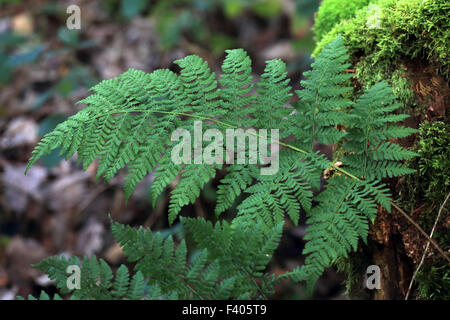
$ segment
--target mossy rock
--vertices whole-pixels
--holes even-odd
[[[448,174],[450,167],[450,125],[442,121],[425,121],[420,124],[418,138],[412,149],[419,154],[419,157],[408,160],[407,166],[417,170],[417,174],[405,176],[399,185],[399,203],[424,230],[432,230],[439,209],[450,189],[450,181]],[[450,266],[440,255],[434,247],[430,246],[427,254],[427,258],[416,279],[417,289],[416,296],[421,299],[442,299],[447,300],[450,296]],[[402,239],[408,248],[409,258],[417,265],[421,258],[427,241],[421,236],[411,236],[415,231],[411,225],[404,224],[403,230],[410,234]],[[449,202],[443,209],[433,237],[443,249],[450,245],[450,227]]]
[[[450,5],[449,0],[373,0],[367,5],[352,12],[352,8],[347,8],[344,1],[324,0],[315,21],[321,24],[314,27],[318,41],[314,56],[328,43],[340,34],[350,54],[355,75],[353,79],[354,95],[359,95],[361,91],[384,79],[391,85],[398,99],[404,106],[403,112],[409,112],[412,117],[406,121],[405,125],[420,129],[420,133],[408,140],[400,140],[400,144],[417,152],[420,155],[408,164],[418,172],[392,184],[398,196],[396,200],[427,231],[431,230],[439,208],[449,190],[449,181],[448,177],[449,163],[448,144],[450,139],[448,109],[450,102],[449,78],[450,70],[450,20],[448,16]],[[431,247],[428,252],[434,257],[425,259],[424,268],[416,280],[416,297],[424,299],[441,298],[450,296],[449,286],[444,283],[450,274],[450,268]],[[416,265],[423,252],[423,248],[426,242],[408,222],[398,219],[391,224],[396,226],[396,235],[401,239],[412,266]],[[434,237],[444,247],[449,245],[449,237],[448,210],[444,211]],[[348,289],[362,281],[358,272],[351,272],[354,268],[346,270],[341,261],[341,267],[348,275]],[[433,270],[433,281],[426,281],[426,270]],[[324,16],[325,9],[337,10],[327,17]],[[350,264],[361,263],[352,258]]]
[[[335,21],[333,29],[324,35],[323,39],[318,43],[315,51],[315,55],[322,49],[324,45],[332,41],[338,34],[342,35],[351,53],[372,57],[372,63],[384,62],[386,60],[396,61],[406,58],[422,58],[436,65],[440,72],[448,76],[450,69],[450,57],[448,44],[450,40],[450,20],[447,13],[450,12],[450,2],[443,0],[371,0],[369,6],[358,10],[353,19],[341,19],[337,25]],[[348,12],[344,5],[335,9],[341,12]],[[339,18],[339,13],[334,14]]]
[[[423,100],[430,100],[427,96],[431,96],[432,101],[439,96],[446,97],[436,109],[442,108],[449,103],[448,98],[448,78],[450,70],[450,56],[448,43],[450,43],[450,20],[447,16],[450,9],[450,2],[442,0],[373,0],[369,5],[356,11],[353,18],[342,20],[335,24],[331,31],[325,34],[317,45],[313,55],[317,55],[323,47],[340,33],[354,60],[355,71],[358,84],[365,88],[381,80],[388,81],[403,104],[418,107],[426,105]],[[341,12],[348,12],[343,4],[335,8]],[[432,79],[433,83],[427,84],[423,83],[424,78]],[[423,113],[424,109],[419,109],[419,113]],[[436,110],[442,115],[443,110]],[[339,18],[339,12],[334,14]],[[323,6],[328,2],[334,1],[325,1]]]
[[[404,198],[413,198],[422,203],[427,203],[427,207],[439,207],[441,203],[446,196],[450,189],[450,181],[449,177],[450,167],[450,125],[441,121],[425,121],[420,124],[419,133],[419,139],[412,148],[420,156],[409,160],[407,166],[418,168],[418,174],[414,175],[406,176],[404,185],[406,186],[402,191]],[[412,207],[407,207],[408,204],[406,200],[403,207],[410,212],[415,209]],[[428,224],[427,229],[431,228],[433,220],[432,218]]]
[[[315,17],[314,30],[316,37],[315,39],[317,42],[321,40],[325,34],[332,30],[334,26],[343,20],[353,18],[358,10],[367,6],[370,2],[370,0],[324,0],[321,4],[317,13]]]

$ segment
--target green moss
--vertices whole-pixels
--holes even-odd
[[[448,43],[450,43],[450,20],[446,18],[450,8],[450,2],[442,0],[372,0],[369,6],[357,10],[353,18],[341,20],[322,39],[317,45],[313,55],[315,56],[322,48],[340,33],[353,59],[356,72],[356,78],[363,89],[383,80],[387,81],[405,108],[402,112],[409,111],[409,107],[413,107],[416,113],[423,112],[423,106],[419,105],[412,90],[411,80],[405,66],[405,62],[413,63],[415,59],[426,61],[425,65],[431,65],[436,72],[442,74],[447,80],[450,69],[450,56]]]
[[[405,177],[405,188],[402,195],[405,199],[405,205],[408,203],[413,206],[423,203],[427,203],[429,207],[439,207],[439,205],[444,199],[450,187],[450,180],[447,175],[450,171],[450,125],[440,121],[431,122],[425,121],[420,125],[419,132],[420,140],[414,145],[414,150],[420,156],[411,160],[406,164],[410,167],[418,168],[418,174]],[[415,208],[411,207],[409,209],[413,210]]]
[[[450,179],[447,177],[450,170],[450,126],[440,121],[431,123],[427,121],[421,124],[420,130],[422,138],[419,142],[419,147],[418,152],[420,156],[418,165],[420,174],[422,177],[426,177],[428,182],[424,191],[426,198],[442,201],[450,187]]]
[[[404,106],[416,106],[417,104],[415,100],[414,94],[411,88],[411,83],[410,79],[406,75],[406,68],[402,65],[392,73],[391,77],[390,82],[392,86],[394,94],[398,97],[398,100],[402,102]],[[409,113],[405,108],[404,113]]]
[[[365,7],[369,4],[370,0],[324,0],[321,4],[315,19],[314,30],[316,37],[316,41],[320,41],[325,34],[332,30],[332,28],[342,20],[347,19],[354,17],[355,12],[359,9]]]
[[[359,61],[355,64],[356,76],[360,84],[362,84],[364,89],[372,86],[376,83],[384,80],[387,81],[392,88],[394,93],[397,97],[399,102],[400,102],[406,107],[411,106],[416,108],[417,104],[412,88],[411,82],[407,75],[407,71],[404,65],[401,63],[395,66],[388,60],[380,62],[376,64],[371,60],[371,57],[361,57]],[[402,112],[409,113],[409,109],[405,108]]]
[[[419,127],[419,139],[412,149],[418,153],[419,157],[409,160],[406,166],[418,169],[418,174],[406,176],[401,184],[398,202],[406,211],[411,212],[421,207],[420,215],[416,220],[424,230],[431,230],[435,221],[438,210],[445,198],[450,188],[450,181],[448,174],[450,167],[450,125],[440,121],[430,122],[425,120]],[[431,260],[427,259],[418,274],[416,279],[418,299],[442,299],[446,300],[450,298],[450,266],[439,256],[434,256]],[[450,243],[450,234],[443,223],[448,215],[448,210],[444,209],[437,228],[433,237],[443,249]]]
[[[367,57],[372,64],[385,63],[395,64],[405,59],[422,58],[437,66],[442,74],[448,77],[450,66],[449,41],[450,43],[450,20],[447,16],[450,9],[450,3],[446,0],[379,0],[372,1],[371,10],[364,8],[357,11],[354,18],[347,20],[341,20],[339,24],[335,25],[332,30],[325,35],[317,45],[314,55],[318,53],[322,48],[339,34],[341,34],[351,54]],[[377,16],[374,24],[374,14]]]
[[[418,285],[418,298],[422,299],[433,300],[450,300],[450,268],[447,264],[443,265],[424,265],[420,270],[416,278],[416,281]]]

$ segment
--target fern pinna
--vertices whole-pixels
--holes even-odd
[[[122,247],[129,262],[135,262],[136,274],[130,279],[128,268],[124,264],[119,267],[114,281],[111,269],[104,260],[97,260],[95,256],[90,258],[85,257],[81,263],[77,257],[51,257],[34,266],[46,272],[63,294],[72,294],[71,299],[223,299],[236,298],[241,299],[264,298],[273,293],[273,286],[279,279],[274,276],[269,276],[263,273],[277,246],[281,236],[283,224],[278,224],[267,232],[263,232],[261,225],[256,225],[253,233],[249,234],[242,230],[242,226],[232,227],[227,221],[217,222],[213,227],[212,223],[203,219],[183,218],[181,223],[193,236],[198,248],[190,263],[187,258],[187,246],[184,239],[177,247],[172,236],[165,236],[160,232],[153,233],[142,228],[138,230],[115,222],[111,225],[114,238]],[[81,270],[81,281],[79,289],[68,289],[66,268],[76,264]],[[48,298],[45,294],[40,299]],[[61,297],[56,295],[56,299]]]
[[[366,240],[370,221],[374,220],[379,205],[390,211],[390,194],[381,179],[407,174],[413,171],[401,165],[403,160],[416,155],[395,144],[395,139],[410,135],[415,130],[392,124],[405,119],[407,115],[393,113],[399,108],[391,89],[383,82],[369,88],[355,101],[350,99],[348,59],[343,41],[339,36],[322,50],[301,83],[304,88],[295,92],[300,100],[290,105],[291,93],[285,65],[280,59],[268,61],[264,72],[255,84],[252,79],[251,60],[243,49],[227,50],[219,81],[203,59],[194,55],[176,61],[181,70],[179,75],[165,69],[147,73],[131,69],[116,78],[104,81],[92,88],[94,93],[82,101],[87,106],[44,136],[33,152],[28,168],[44,155],[59,147],[67,158],[76,154],[85,169],[98,158],[98,175],[109,181],[122,167],[127,169],[124,188],[127,199],[145,175],[152,173],[155,179],[151,187],[152,203],[174,181],[178,181],[170,194],[169,223],[174,222],[183,206],[191,204],[199,197],[202,189],[222,169],[225,173],[218,186],[216,212],[217,216],[230,209],[238,199],[242,199],[234,219],[213,224],[202,219],[182,219],[182,224],[194,237],[199,252],[189,268],[185,266],[186,248],[183,241],[175,248],[172,238],[163,239],[160,234],[113,225],[113,233],[132,261],[138,261],[135,268],[143,275],[148,286],[156,286],[163,296],[185,298],[266,297],[275,283],[284,278],[306,282],[309,288],[336,258],[345,256],[357,247],[359,239]],[[201,120],[203,129],[258,128],[279,130],[279,170],[273,175],[260,175],[259,168],[265,163],[224,165],[217,163],[174,163],[169,155],[174,143],[171,139],[172,132],[180,127],[194,132],[196,122]],[[278,243],[283,222],[287,216],[296,225],[302,212],[307,216],[307,241],[303,254],[307,255],[304,265],[278,277],[265,275],[263,271]],[[315,142],[339,145],[343,166],[338,166],[313,149]],[[332,167],[336,172],[320,193],[320,179],[324,170]],[[44,271],[56,272],[48,267]],[[208,145],[203,141],[199,147]]]

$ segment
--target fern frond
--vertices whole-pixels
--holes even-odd
[[[218,85],[214,72],[211,71],[206,61],[195,55],[192,55],[176,61],[174,63],[180,66],[181,70],[180,76],[182,80],[185,92],[190,101],[190,108],[188,109],[207,116],[214,112],[220,111],[219,107],[221,103],[217,89]]]
[[[378,203],[390,210],[390,197],[387,189],[376,181],[370,182],[352,180],[345,176],[332,177],[326,189],[313,199],[320,203],[311,210],[307,223],[307,234],[304,239],[309,240],[306,244],[302,254],[308,254],[305,260],[305,264],[298,270],[292,273],[291,277],[296,281],[306,281],[310,290],[312,290],[314,283],[323,272],[325,268],[330,266],[337,257],[347,257],[348,253],[357,249],[359,238],[366,242],[369,227],[368,222],[375,219]]]
[[[256,85],[256,91],[259,95],[256,97],[255,108],[255,112],[261,113],[258,117],[258,122],[254,125],[259,128],[275,128],[280,130],[280,137],[285,138],[289,133],[288,129],[289,125],[287,118],[293,110],[291,106],[286,106],[292,96],[290,87],[285,63],[279,59],[275,59],[266,62],[266,66],[264,72]]]
[[[301,145],[310,148],[306,150],[311,151],[314,141],[317,140],[326,144],[335,143],[345,135],[345,133],[334,128],[334,124],[343,123],[346,118],[345,109],[351,106],[352,102],[344,96],[353,89],[345,85],[352,76],[344,71],[351,65],[348,63],[349,57],[342,38],[340,36],[325,47],[312,64],[312,70],[304,73],[306,80],[301,81],[301,85],[305,88],[296,92],[301,101],[297,105],[297,112],[292,118],[291,122],[293,127],[292,132],[296,137]]]
[[[221,214],[232,206],[236,198],[240,196],[243,190],[244,190],[251,184],[253,179],[257,174],[255,166],[250,165],[248,166],[235,164],[228,167],[227,168],[228,173],[225,176],[220,182],[217,192],[217,201],[215,211],[216,216]]]
[[[116,278],[113,285],[113,289],[112,294],[116,296],[122,296],[126,294],[128,290],[129,280],[129,273],[127,268],[123,265],[122,264],[117,271]]]
[[[105,261],[101,259],[99,260],[94,256],[90,258],[85,257],[81,262],[75,257],[68,259],[63,256],[48,258],[33,266],[43,271],[48,275],[50,279],[55,280],[56,287],[64,294],[71,293],[70,299],[85,300],[129,299],[141,299],[145,298],[144,289],[145,285],[142,275],[139,271],[132,277],[131,282],[127,267],[122,265],[117,269],[115,280],[113,281],[114,276],[111,269]],[[70,274],[66,272],[68,266],[79,266],[81,270],[80,281],[80,288],[69,289],[67,284]],[[46,299],[49,297],[44,294],[40,299]],[[54,299],[61,299],[61,297],[56,295]]]
[[[256,222],[262,220],[266,226],[270,228],[283,220],[286,212],[296,226],[298,222],[300,210],[302,208],[307,211],[311,208],[312,198],[313,197],[312,188],[318,186],[320,182],[318,178],[317,170],[307,156],[285,150],[279,155],[285,160],[281,162],[278,174],[267,176],[257,176],[258,183],[246,189],[245,192],[251,194],[238,207],[238,217],[236,218],[240,223],[251,224]]]
[[[141,276],[148,280],[148,285],[157,287],[161,295],[183,299],[204,299],[216,296],[216,291],[221,290],[220,295],[222,298],[226,292],[234,293],[229,287],[234,280],[229,280],[225,291],[220,284],[233,276],[220,273],[219,261],[208,259],[208,249],[201,249],[188,264],[186,244],[184,240],[175,248],[175,244],[171,236],[164,238],[160,232],[153,233],[149,230],[136,229],[114,222],[112,226],[112,231],[116,240],[122,247],[129,261],[137,262],[134,269],[142,273],[135,281],[130,283],[130,292],[135,292],[136,288],[140,291],[142,286]]]
[[[47,300],[45,301],[52,300],[63,300],[63,299],[60,295],[56,294],[54,294],[53,299],[44,291],[41,291],[41,292],[38,298],[37,298],[32,295],[31,294],[27,296],[27,299],[23,298],[25,297],[18,296],[17,299],[18,300]]]
[[[380,180],[385,177],[393,177],[400,176],[414,172],[414,170],[406,168],[399,162],[417,155],[413,152],[404,149],[398,145],[385,140],[390,139],[396,139],[408,136],[417,130],[389,124],[404,119],[409,116],[404,114],[390,115],[389,113],[398,109],[401,105],[395,102],[395,96],[386,82],[380,82],[368,89],[356,102],[350,112],[352,118],[352,122],[348,124],[348,134],[343,146],[347,153],[342,161],[358,176],[369,180],[376,179]]]
[[[222,65],[222,69],[223,73],[220,78],[220,83],[222,87],[219,92],[223,108],[227,111],[225,118],[227,120],[231,123],[244,123],[249,121],[245,119],[248,114],[253,113],[254,109],[252,105],[254,98],[250,93],[253,88],[251,70],[251,60],[243,49],[235,49],[231,50],[226,50],[227,54]]]
[[[191,132],[195,130],[195,120],[204,119],[203,128],[207,129],[216,127],[237,128],[236,123],[243,127],[272,125],[282,130],[284,136],[289,135],[290,124],[287,119],[291,109],[284,106],[290,98],[286,67],[282,61],[276,59],[267,62],[265,71],[257,84],[256,92],[252,92],[251,60],[243,49],[228,50],[222,66],[223,73],[220,78],[221,89],[205,61],[194,55],[175,61],[182,68],[179,76],[166,69],[157,70],[150,74],[131,69],[116,78],[103,81],[92,88],[93,94],[79,102],[88,105],[44,137],[33,152],[29,165],[33,164],[43,155],[60,146],[63,154],[70,155],[77,151],[79,160],[85,169],[98,157],[97,178],[103,175],[107,181],[113,178],[120,169],[127,168],[125,180],[125,195],[127,200],[139,182],[149,173],[155,173],[151,189],[153,206],[158,197],[170,183],[176,181],[170,195],[169,210],[169,222],[173,223],[183,206],[193,203],[206,183],[210,181],[221,168],[220,164],[198,164],[194,158],[194,163],[177,164],[172,161],[170,149],[175,145],[170,134],[177,128],[183,128]],[[219,189],[219,200],[215,214],[220,214],[231,206],[237,196],[252,183],[251,177],[259,165],[245,166],[225,179]],[[297,221],[299,206],[295,197],[299,197],[300,204],[309,208],[310,194],[306,191],[309,187],[290,179],[289,189],[293,184],[298,185],[290,195],[278,187],[279,193],[265,209],[277,212],[277,222],[284,215],[281,211],[287,209],[290,216]],[[323,161],[311,152],[311,161]],[[240,150],[235,144],[235,152],[249,152],[247,143],[246,150]],[[270,108],[274,112],[260,112],[264,108]],[[268,113],[273,119],[269,122],[267,118]]]
[[[293,277],[294,281],[306,281],[310,290],[315,282],[323,272],[326,267],[330,266],[334,259],[341,256],[346,256],[352,250],[356,250],[359,238],[366,238],[368,231],[368,225],[366,217],[360,212],[348,198],[348,195],[352,193],[355,186],[354,182],[349,182],[342,178],[334,178],[334,184],[330,183],[325,191],[320,194],[317,200],[321,203],[311,210],[311,214],[307,221],[309,225],[306,230],[307,234],[304,239],[309,240],[306,244],[302,254],[309,254],[305,259],[305,263],[301,268],[299,273]]]
[[[144,295],[145,289],[146,284],[143,276],[141,272],[138,271],[133,277],[129,285],[129,289],[127,295],[127,297],[131,300],[137,300],[141,299]]]
[[[261,223],[255,225],[251,228],[245,227],[244,225],[235,223],[231,224],[225,221],[219,222],[214,225],[209,221],[198,218],[182,218],[182,224],[193,237],[199,249],[207,250],[209,259],[219,263],[219,274],[223,277],[231,277],[236,284],[236,288],[232,289],[232,296],[239,296],[248,291],[251,296],[261,296],[261,286],[256,286],[256,280],[262,281],[264,276],[262,272],[266,267],[279,243],[284,223],[280,223],[265,232]],[[254,278],[255,282],[248,282],[249,277]],[[273,277],[273,282],[277,279]],[[220,246],[216,245],[220,242]]]
[[[178,214],[183,206],[194,203],[196,199],[200,196],[200,193],[205,184],[209,182],[216,174],[216,169],[220,168],[220,165],[215,166],[211,165],[203,165],[189,164],[185,166],[181,175],[181,179],[174,190],[172,190],[169,207],[169,223],[173,223]]]
[[[284,277],[307,281],[309,287],[336,258],[344,257],[357,248],[358,242],[367,238],[369,220],[374,221],[379,205],[390,211],[391,198],[381,179],[412,173],[411,169],[404,167],[401,161],[417,155],[395,144],[397,140],[416,131],[393,123],[405,120],[407,115],[393,113],[399,108],[391,89],[383,82],[370,88],[354,102],[348,99],[351,90],[348,57],[342,38],[338,37],[323,49],[301,83],[303,89],[295,92],[301,100],[290,107],[291,90],[285,64],[279,59],[267,61],[264,72],[255,86],[252,81],[251,59],[243,49],[228,50],[218,81],[205,61],[197,56],[188,56],[175,62],[181,69],[179,76],[168,69],[156,70],[150,74],[131,69],[116,78],[103,81],[92,88],[93,93],[82,101],[87,106],[57,126],[55,130],[44,136],[33,151],[27,170],[42,156],[59,147],[67,159],[76,153],[85,170],[98,158],[97,178],[102,176],[108,181],[126,167],[125,192],[127,200],[139,182],[149,173],[154,174],[151,191],[153,205],[170,184],[169,223],[173,224],[184,206],[194,203],[207,183],[211,181],[222,168],[222,163],[198,161],[199,148],[207,147],[207,141],[193,144],[194,161],[174,163],[171,152],[175,144],[171,135],[177,129],[184,129],[191,133],[198,129],[196,121],[202,120],[203,129],[225,129],[252,128],[279,129],[282,141],[272,141],[280,146],[278,171],[271,175],[258,174],[264,164],[236,164],[232,161],[218,187],[216,211],[217,216],[231,208],[238,197],[243,198],[231,223],[224,221],[213,224],[202,219],[181,218],[181,224],[194,236],[194,254],[184,240],[177,244],[171,236],[112,223],[113,235],[131,262],[135,262],[136,274],[131,278],[127,267],[120,267],[114,275],[110,267],[102,260],[84,258],[81,263],[75,258],[50,258],[37,265],[49,274],[63,293],[72,293],[72,297],[91,299],[106,298],[136,299],[161,297],[186,299],[231,298],[263,298],[272,293],[275,285]],[[304,266],[280,277],[263,273],[280,239],[285,214],[297,225],[301,211],[308,215]],[[342,146],[342,167],[331,164],[324,155],[313,151],[314,142]],[[65,269],[69,263],[82,266],[83,289],[73,292],[66,288],[67,275]],[[319,191],[322,171],[331,167],[340,172],[331,177],[324,191],[313,197],[313,190]],[[246,142],[244,148],[234,143],[228,158],[239,152],[249,155],[250,147]],[[296,140],[287,144],[285,138]]]

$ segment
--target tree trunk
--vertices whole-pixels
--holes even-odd
[[[379,266],[381,272],[380,279],[381,284],[380,289],[374,289],[374,299],[379,300],[395,300],[404,299],[413,272],[410,260],[405,252],[401,236],[395,226],[396,217],[394,215],[399,214],[394,212],[390,214],[383,210],[379,210],[381,211],[371,229],[369,245],[371,249],[372,260],[375,265]]]

